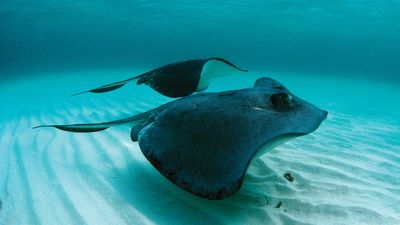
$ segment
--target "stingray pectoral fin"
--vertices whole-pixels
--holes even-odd
[[[147,126],[140,131],[139,136],[139,145],[142,152],[152,165],[164,176],[170,181],[181,188],[198,196],[212,200],[224,199],[230,197],[240,189],[245,171],[246,163],[246,159],[240,160],[236,160],[236,154],[227,154],[234,146],[230,145],[226,148],[219,148],[215,144],[215,139],[206,142],[201,141],[204,138],[209,140],[209,137],[215,133],[209,135],[205,134],[194,141],[190,137],[193,133],[188,130],[176,130],[177,127],[169,128],[176,121],[165,121],[166,117],[160,119],[159,118],[152,124]],[[223,139],[220,135],[217,137]],[[190,127],[198,127],[196,126],[187,126]]]
[[[211,60],[216,60],[224,63],[240,71],[245,72],[249,72],[247,71],[249,70],[240,68],[227,60],[222,58],[216,57],[211,57],[213,58],[209,58],[208,57],[207,62]]]
[[[71,95],[72,96],[80,95],[81,94],[90,92],[93,93],[102,93],[112,91],[120,88],[130,81],[139,79],[140,78],[147,74],[142,74],[122,81],[119,81],[104,85],[97,88],[81,92]]]
[[[210,58],[206,59],[203,65],[196,90],[196,92],[200,92],[206,90],[209,86],[211,82],[211,80],[218,77],[222,77],[231,75],[237,73],[238,71],[243,72],[248,72],[248,70],[246,69],[242,69],[238,67],[232,63],[222,58],[212,57],[214,58]]]
[[[247,126],[245,121],[238,125],[236,123],[230,123],[226,116],[232,114],[208,112],[209,109],[199,109],[193,106],[195,103],[189,103],[194,107],[188,108],[183,108],[180,104],[175,107],[172,106],[158,115],[154,122],[141,129],[138,136],[138,140],[140,148],[143,154],[158,171],[173,183],[185,190],[201,197],[214,200],[227,198],[231,196],[239,190],[241,186],[248,162],[253,154],[252,148],[249,144],[241,145],[236,132],[226,132],[237,129],[238,134],[240,129]],[[241,136],[245,143],[251,142]],[[198,118],[207,118],[206,120]],[[184,101],[191,102],[191,100]]]

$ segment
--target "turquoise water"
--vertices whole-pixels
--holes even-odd
[[[400,56],[399,34],[400,30],[400,1],[394,1],[317,1],[224,1],[217,3],[210,1],[77,1],[47,1],[33,2],[25,0],[2,0],[0,11],[1,15],[0,58],[1,68],[10,71],[50,70],[51,71],[84,69],[125,68],[129,69],[156,66],[185,59],[220,56],[252,69],[271,71],[321,72],[347,75],[356,74],[364,77],[378,75],[397,80],[400,71],[397,60]]]
[[[50,1],[32,2],[26,1],[1,1],[0,9],[0,160],[0,224],[282,224],[400,224],[400,107],[398,103],[400,96],[399,64],[400,52],[400,1],[235,1],[216,3],[209,1],[166,1],[162,3],[154,1]],[[41,124],[95,122],[124,118],[153,108],[172,99],[160,95],[148,87],[129,84],[116,91],[99,95],[89,94],[73,97],[68,95],[118,80],[125,79],[165,64],[193,58],[205,58],[213,56],[223,57],[250,71],[248,74],[216,79],[206,91],[218,91],[249,87],[257,77],[266,76],[279,80],[295,94],[328,111],[330,115],[317,131],[279,146],[252,164],[241,191],[231,198],[221,201],[211,201],[199,198],[179,189],[159,174],[143,156],[137,144],[130,141],[129,127],[116,127],[102,132],[82,135],[50,130],[32,130],[31,127]],[[291,184],[282,175],[289,171],[295,179]],[[274,208],[281,201],[282,207]]]

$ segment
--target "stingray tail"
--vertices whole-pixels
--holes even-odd
[[[33,128],[33,129],[50,127],[59,129],[60,130],[71,132],[81,133],[96,132],[104,130],[110,127],[125,124],[129,124],[133,126],[136,125],[140,124],[146,121],[151,117],[152,117],[154,110],[152,110],[147,112],[123,119],[113,121],[97,123],[78,124],[56,125],[42,125],[34,127]]]
[[[90,92],[93,93],[102,93],[112,91],[117,89],[123,86],[130,81],[139,79],[140,78],[146,75],[148,73],[146,73],[124,80],[115,82],[98,87],[90,90],[88,90],[74,94],[70,95],[73,96],[79,95],[81,94]]]

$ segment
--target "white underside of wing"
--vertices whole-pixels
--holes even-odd
[[[296,135],[287,135],[289,136],[279,137],[275,138],[269,141],[260,148],[253,157],[253,160],[259,158],[279,145],[280,145],[296,137]]]
[[[211,79],[218,77],[226,76],[231,75],[239,70],[219,60],[217,60],[211,59],[213,60],[208,60],[203,66],[202,73],[201,71],[199,84],[196,90],[198,92],[205,91],[203,90],[207,89],[210,83]]]

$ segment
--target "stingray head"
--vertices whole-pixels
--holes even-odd
[[[260,116],[260,122],[263,126],[262,130],[271,131],[271,129],[277,130],[275,135],[279,136],[279,134],[283,136],[288,135],[298,136],[308,134],[317,129],[321,123],[327,116],[327,111],[322,110],[310,103],[294,95],[284,86],[279,82],[270,78],[260,78],[255,83],[253,89],[254,93],[251,97],[250,104],[254,105],[255,109],[259,109],[264,115],[265,120]]]

